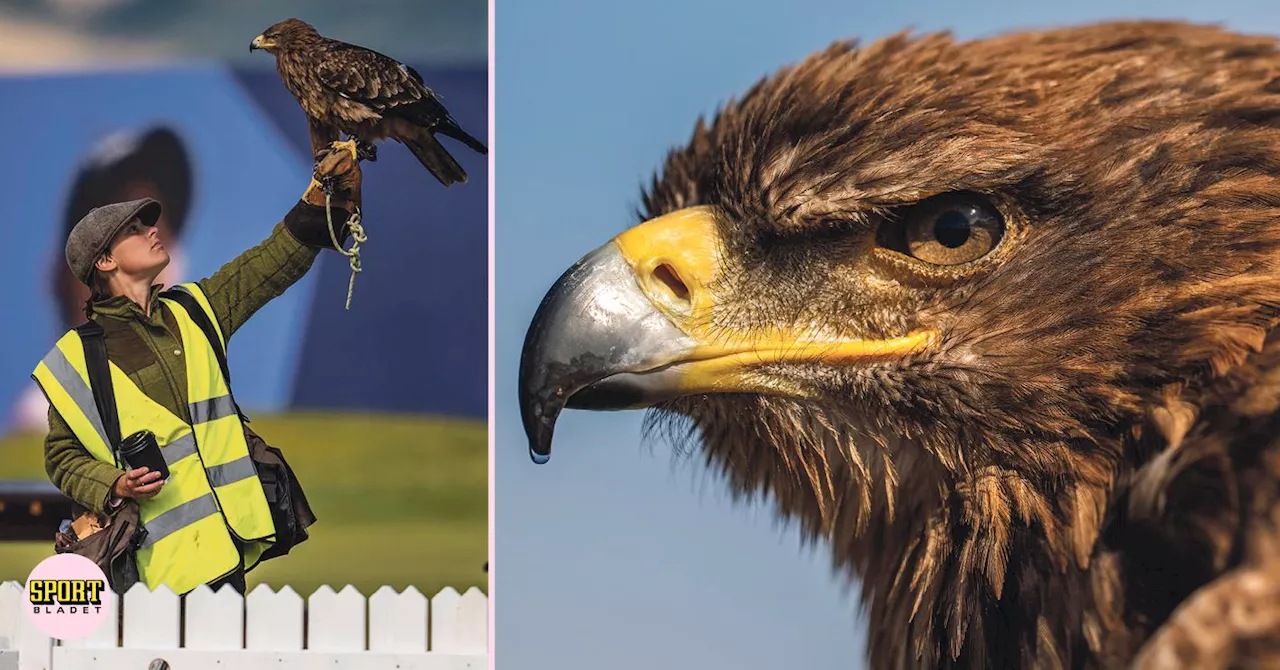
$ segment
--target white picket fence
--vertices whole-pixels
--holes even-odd
[[[487,669],[488,604],[486,595],[474,586],[461,595],[449,586],[429,600],[413,586],[400,593],[385,585],[368,598],[350,585],[337,592],[324,585],[305,600],[287,585],[277,593],[264,584],[256,587],[243,597],[228,587],[215,593],[203,585],[182,600],[165,587],[150,591],[140,583],[112,602],[123,607],[123,622],[116,611],[88,638],[71,641],[52,640],[33,627],[25,611],[24,586],[18,582],[0,582],[0,670],[145,670],[157,659],[163,659],[171,670],[280,670],[300,668],[434,670]]]

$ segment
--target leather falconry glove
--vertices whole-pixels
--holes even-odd
[[[355,142],[336,142],[317,154],[312,180],[297,204],[285,219],[285,227],[300,243],[317,248],[333,248],[329,227],[329,218],[326,214],[326,193],[331,197],[329,205],[335,236],[343,248],[352,236],[347,222],[353,212],[360,210],[362,199],[362,174],[357,156]]]

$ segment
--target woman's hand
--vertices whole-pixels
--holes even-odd
[[[151,498],[158,494],[165,483],[160,480],[161,472],[150,471],[148,467],[141,467],[126,472],[117,479],[113,487],[112,491],[115,496],[121,498],[132,498],[138,500],[142,500]]]
[[[355,142],[334,142],[316,154],[313,177],[301,200],[284,219],[284,225],[294,238],[305,245],[318,248],[344,248],[351,235],[349,220],[352,214],[360,210],[362,198],[362,177]],[[330,210],[326,211],[326,193],[331,196]],[[330,219],[334,229],[330,231]]]

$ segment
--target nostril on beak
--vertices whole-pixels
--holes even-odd
[[[687,309],[690,305],[690,295],[688,287],[680,278],[674,267],[667,263],[661,263],[653,270],[653,277],[659,287],[663,288],[667,298],[676,306],[682,309]]]

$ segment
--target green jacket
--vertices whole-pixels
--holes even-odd
[[[93,303],[91,317],[103,328],[108,356],[146,395],[189,423],[186,377],[180,334],[172,313],[157,300],[161,287],[155,285],[150,292],[151,316],[129,298],[120,296]],[[246,251],[198,283],[209,300],[224,336],[228,338],[261,308],[299,280],[309,270],[321,249],[298,242],[284,222],[276,225],[268,239]],[[96,512],[104,512],[114,483],[124,472],[113,465],[97,460],[82,446],[59,413],[51,406],[49,410],[49,431],[44,444],[45,469],[53,484],[71,499]],[[300,228],[287,217],[314,218],[317,213],[297,206],[286,218],[294,231]],[[314,225],[325,225],[322,208]]]

